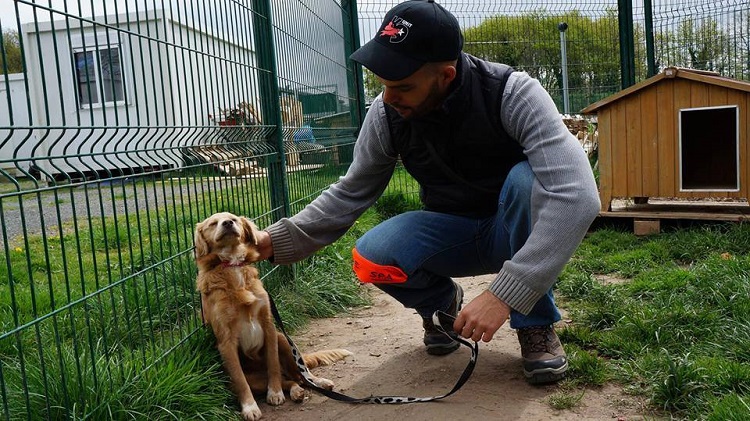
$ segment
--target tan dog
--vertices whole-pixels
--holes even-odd
[[[259,278],[257,269],[251,265],[258,260],[256,233],[257,227],[248,219],[225,212],[215,214],[197,224],[195,234],[195,255],[198,268],[197,287],[201,294],[204,321],[210,325],[217,340],[217,346],[234,390],[240,402],[242,415],[245,420],[258,420],[262,414],[252,394],[266,392],[266,401],[272,405],[281,405],[285,399],[284,391],[289,393],[291,399],[298,402],[304,399],[304,391],[299,384],[302,378],[296,365],[288,342],[283,335],[276,330],[270,308],[268,295]],[[343,348],[303,355],[304,360],[309,368],[326,365],[352,354]],[[334,384],[328,379],[316,378],[315,383],[331,390]]]

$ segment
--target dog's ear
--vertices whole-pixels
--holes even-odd
[[[245,241],[254,245],[257,245],[258,243],[256,235],[258,228],[251,220],[245,217],[241,217],[242,229],[243,227]]]
[[[194,240],[195,250],[195,258],[201,257],[209,253],[210,247],[208,243],[203,236],[203,222],[201,222],[196,225]]]

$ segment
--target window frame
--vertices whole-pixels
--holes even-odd
[[[71,49],[71,55],[73,70],[73,78],[76,101],[78,105],[78,109],[93,109],[110,107],[123,106],[128,104],[127,96],[128,92],[127,88],[123,50],[123,43],[109,43],[89,47],[87,46],[75,47]],[[122,90],[122,99],[118,100],[107,100],[99,97],[105,95],[104,80],[102,74],[101,53],[117,49],[117,56],[119,59],[119,65],[121,77],[119,83]],[[90,101],[86,102],[82,101],[78,70],[77,59],[79,54],[91,54],[93,61],[94,78],[86,82],[91,86],[92,82],[96,90],[97,102]]]

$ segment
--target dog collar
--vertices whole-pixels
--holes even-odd
[[[223,268],[232,267],[239,267],[244,266],[247,264],[244,260],[239,262],[223,261],[221,263]]]

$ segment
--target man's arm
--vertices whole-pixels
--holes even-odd
[[[517,71],[510,78],[504,94],[501,115],[503,125],[508,133],[521,144],[536,178],[531,194],[532,230],[523,247],[505,264],[489,288],[496,296],[519,312],[527,314],[542,295],[550,289],[580,243],[600,208],[597,188],[589,161],[581,145],[566,127],[552,99],[537,80]]]
[[[527,315],[536,303],[552,286],[584,236],[600,207],[597,188],[589,162],[581,146],[564,125],[557,109],[549,95],[536,80],[523,73],[513,73],[508,81],[502,103],[502,123],[507,132],[521,144],[537,180],[532,188],[532,231],[523,247],[503,267],[486,291],[466,305],[454,322],[454,330],[469,339],[489,341],[507,319],[512,308]]]
[[[286,264],[296,262],[310,255],[321,248],[335,241],[345,233],[362,213],[373,204],[386,188],[394,170],[397,160],[397,154],[391,144],[382,101],[378,97],[370,107],[355,145],[353,160],[346,174],[297,214],[289,218],[283,218],[265,229],[259,236],[259,246],[261,254],[264,258],[272,257],[275,264]]]

